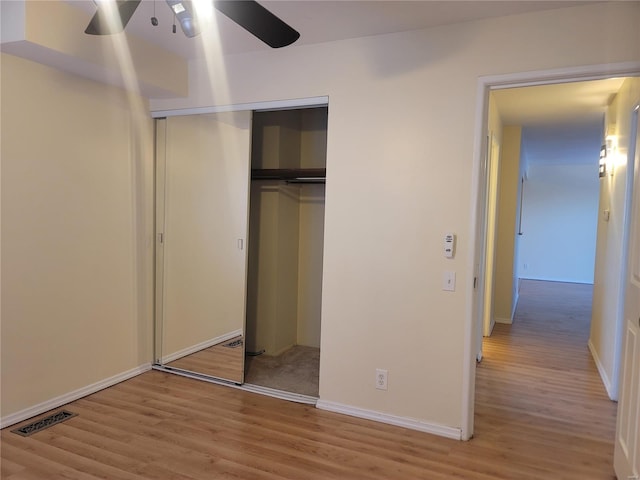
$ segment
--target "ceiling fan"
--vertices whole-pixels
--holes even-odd
[[[280,48],[291,44],[299,38],[300,34],[294,29],[257,2],[252,0],[212,0],[215,8],[230,19],[242,27],[272,48]],[[122,32],[142,0],[118,0],[114,2],[121,22],[109,22],[110,10],[102,1],[95,1],[98,8],[84,33],[95,35],[108,35]],[[179,21],[182,29],[187,36],[192,37],[200,33],[195,19],[182,0],[165,0]]]

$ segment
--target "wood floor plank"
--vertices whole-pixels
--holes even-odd
[[[468,442],[460,442],[380,423],[363,420],[222,386],[155,371],[151,371],[69,404],[66,408],[79,414],[74,418],[24,439],[4,429],[0,435],[3,480],[53,479],[193,480],[208,479],[287,480],[392,480],[396,479],[533,480],[611,480],[616,404],[608,399],[587,347],[591,286],[524,281],[514,325],[496,325],[493,335],[484,341],[484,358],[477,368],[474,438]]]

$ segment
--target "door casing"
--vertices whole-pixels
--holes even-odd
[[[473,436],[475,391],[475,372],[477,357],[482,354],[478,344],[483,327],[484,295],[479,294],[485,290],[486,272],[484,266],[488,255],[493,255],[493,251],[488,253],[486,244],[487,226],[486,208],[488,191],[487,184],[487,172],[483,165],[487,144],[489,94],[491,90],[520,87],[569,83],[591,80],[597,80],[621,76],[640,76],[640,62],[627,62],[625,63],[592,65],[588,66],[479,77],[477,85],[476,115],[471,193],[471,232],[475,232],[475,236],[469,240],[469,256],[468,271],[473,271],[477,280],[467,290],[467,309],[465,321],[465,345],[463,370],[462,439],[467,440]]]

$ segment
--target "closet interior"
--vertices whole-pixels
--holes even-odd
[[[254,112],[252,123],[250,200],[249,219],[244,381],[248,384],[317,398],[320,350],[320,318],[321,310],[327,130],[327,107]]]

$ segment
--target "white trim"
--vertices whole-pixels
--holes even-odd
[[[577,67],[569,67],[552,70],[533,71],[510,74],[480,77],[479,80],[491,90],[555,84],[570,83],[581,81],[597,80],[615,77],[640,76],[640,62],[632,61],[614,64],[609,64],[593,65]]]
[[[611,400],[617,401],[617,395],[613,395],[612,385],[610,380],[603,365],[591,340],[591,338],[588,342],[588,346],[601,378],[608,395]]]
[[[630,113],[630,123],[629,140],[627,152],[627,158],[625,186],[625,195],[623,217],[623,236],[620,269],[619,285],[617,303],[617,313],[615,323],[614,352],[614,360],[612,372],[611,390],[607,389],[612,400],[618,400],[620,385],[620,372],[623,360],[622,348],[625,328],[625,320],[624,316],[626,295],[628,282],[628,271],[630,263],[630,253],[629,244],[632,233],[632,222],[633,200],[634,186],[636,174],[635,172],[636,166],[635,160],[639,153],[640,146],[638,135],[640,119],[640,103],[636,103]]]
[[[471,181],[470,229],[471,233],[468,244],[468,271],[473,272],[476,261],[476,239],[477,208],[482,152],[482,138],[486,129],[488,101],[488,92],[493,89],[565,83],[614,77],[640,75],[640,62],[627,62],[573,67],[478,77],[477,86],[473,159]],[[473,286],[468,286],[466,298],[468,304],[465,320],[465,347],[463,355],[462,414],[462,439],[466,440],[472,437],[474,421],[476,352],[477,312],[473,310]]]
[[[466,298],[467,304],[465,319],[462,382],[462,428],[461,435],[463,440],[468,440],[473,437],[475,397],[475,379],[476,365],[482,358],[482,335],[483,331],[482,316],[484,301],[484,279],[480,277],[484,275],[483,260],[476,259],[476,253],[478,213],[478,206],[481,176],[482,153],[488,113],[488,88],[480,79],[477,86],[473,161],[471,177],[470,214],[470,232],[474,232],[469,236],[467,271],[476,273],[476,264],[480,265],[477,275],[477,285],[468,286]],[[475,295],[479,301],[475,304],[474,299]]]
[[[512,318],[507,318],[495,317],[493,320],[493,325],[498,324],[512,324]]]
[[[593,285],[593,280],[587,281],[578,280],[574,279],[558,278],[553,278],[538,276],[521,276],[520,279],[523,280],[541,281],[546,282],[567,283],[587,285]]]
[[[242,336],[242,329],[238,329],[220,336],[208,340],[186,348],[178,351],[166,356],[163,356],[161,360],[163,364],[169,363],[183,357],[218,344],[239,336]]]
[[[169,110],[160,110],[151,112],[152,118],[161,118],[173,116],[216,113],[225,112],[254,110],[259,111],[272,110],[291,109],[318,106],[328,106],[329,96],[319,96],[304,98],[247,103],[233,104],[216,106],[198,107]]]
[[[411,418],[398,416],[351,406],[331,401],[318,400],[315,406],[319,409],[374,421],[406,428],[461,441],[462,437],[461,429],[434,424]]]
[[[40,414],[67,404],[83,397],[87,396],[114,385],[151,370],[151,364],[149,363],[118,374],[103,380],[63,395],[51,399],[20,411],[6,416],[0,419],[0,428],[4,428],[15,424]]]
[[[317,405],[318,398],[311,396],[289,392],[252,384],[243,384],[238,387],[245,391],[264,395],[283,400],[313,405]]]

